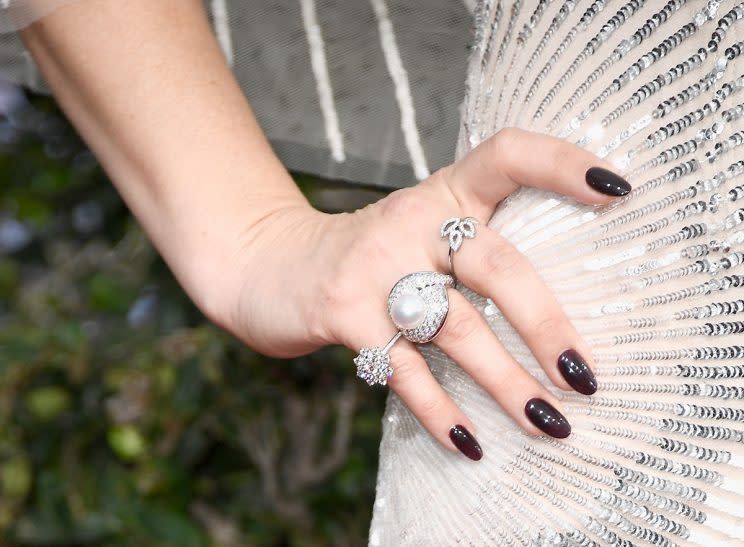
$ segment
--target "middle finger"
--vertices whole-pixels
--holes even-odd
[[[502,236],[487,227],[483,227],[472,240],[468,241],[453,257],[453,266],[462,282],[477,293],[490,297],[523,339],[550,379],[558,386],[564,389],[571,387],[582,394],[590,395],[597,391],[597,383],[591,368],[591,358],[585,359],[582,355],[590,355],[589,349],[563,311],[555,297],[526,257]]]

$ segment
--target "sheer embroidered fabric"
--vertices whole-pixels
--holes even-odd
[[[468,49],[473,37],[470,0],[275,0],[269,1],[203,0],[217,40],[279,157],[289,169],[387,188],[410,185],[453,160],[464,88]],[[17,36],[7,31],[22,27],[61,6],[80,0],[0,0],[0,76],[40,91],[46,87]]]

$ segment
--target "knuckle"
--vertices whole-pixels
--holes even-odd
[[[395,191],[381,201],[380,203],[382,214],[385,218],[393,221],[397,221],[405,219],[418,218],[426,209],[426,204],[419,194],[412,187]]]
[[[504,152],[509,150],[519,138],[523,135],[524,131],[513,127],[507,127],[501,129],[485,142],[490,141],[490,145],[494,148],[494,152]]]
[[[387,236],[382,230],[376,229],[372,229],[359,237],[354,243],[349,252],[345,261],[345,273],[354,272],[352,276],[346,275],[349,279],[359,280],[359,273],[366,270],[370,264],[384,264],[388,262],[391,257],[392,247]]]
[[[421,368],[415,359],[405,356],[395,355],[391,350],[391,361],[394,371],[389,381],[391,389],[397,389],[398,387],[415,381],[422,372]]]
[[[500,167],[504,157],[504,150],[508,148],[504,143],[505,138],[499,136],[500,132],[480,143],[478,147],[471,152],[470,156],[475,164],[477,173],[478,171],[483,176],[488,176],[497,175],[500,171]]]
[[[345,343],[343,334],[349,325],[354,325],[360,312],[360,274],[353,264],[353,259],[350,252],[345,258],[341,260],[330,269],[330,273],[322,278],[315,287],[313,298],[306,312],[311,337],[326,343]]]
[[[504,186],[503,190],[510,194],[519,187],[509,176],[514,159],[510,159],[518,148],[517,141],[522,138],[525,132],[515,128],[504,128],[478,145],[465,159],[474,163],[475,170],[488,180],[495,178]]]
[[[565,330],[565,322],[562,318],[551,315],[541,319],[533,325],[532,329],[535,340],[549,340],[554,339]]]
[[[310,316],[308,330],[309,328],[311,338],[326,343],[337,343],[342,342],[341,334],[344,325],[348,323],[339,312],[350,309],[350,303],[354,302],[348,290],[344,289],[344,284],[335,284],[324,282],[319,285],[316,296],[316,303],[309,312]]]
[[[457,164],[451,164],[440,167],[436,170],[426,179],[418,183],[418,187],[421,188],[430,186],[437,187],[443,187],[448,189],[452,188],[453,184],[454,168]]]
[[[502,277],[512,278],[524,269],[526,259],[520,252],[504,239],[499,239],[497,243],[491,246],[484,253],[482,257],[482,268],[487,275],[492,275]]]
[[[427,179],[418,184],[419,189],[432,188],[436,193],[438,198],[444,198],[447,207],[451,210],[458,210],[463,209],[467,200],[463,192],[462,184],[457,184],[459,179],[457,172],[459,165],[456,163],[442,167],[436,171]]]
[[[576,171],[576,165],[580,155],[580,149],[568,142],[564,141],[557,141],[551,153],[545,158],[552,170],[557,173],[572,173]]]
[[[331,283],[326,280],[322,280],[319,285],[317,291],[318,304],[317,309],[330,310],[342,308],[347,300],[345,297],[343,289],[343,285]]]
[[[381,265],[389,263],[395,253],[400,251],[395,246],[390,244],[392,232],[389,225],[380,219],[378,214],[371,218],[367,217],[363,224],[363,229],[357,230],[346,242],[341,252],[336,253],[336,264],[332,266],[333,274],[327,280],[328,290],[333,291],[337,286],[341,293],[348,296],[357,296],[360,288],[365,282],[372,281],[370,273],[370,265]]]
[[[497,371],[489,375],[488,379],[487,390],[492,396],[498,400],[500,395],[510,389],[510,381],[512,376],[501,371]]]
[[[481,325],[474,315],[466,312],[454,312],[451,310],[448,315],[445,327],[445,333],[448,343],[455,346],[465,344],[472,339]]]

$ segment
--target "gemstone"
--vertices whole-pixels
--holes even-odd
[[[446,317],[448,309],[448,300],[446,288],[453,286],[453,277],[436,272],[415,272],[400,279],[392,289],[388,299],[388,311],[394,323],[397,324],[404,337],[410,341],[417,343],[425,343],[431,341],[442,326]],[[406,328],[399,325],[400,316],[394,318],[394,309],[402,296],[415,294],[424,301],[425,312],[423,320],[415,328]],[[406,312],[407,319],[412,319],[413,304],[411,301],[410,307]]]
[[[413,329],[421,325],[426,317],[427,306],[425,301],[417,291],[400,295],[391,306],[390,311],[391,318],[397,327],[404,330]]]
[[[357,376],[371,386],[378,384],[384,386],[392,376],[393,370],[390,364],[390,358],[383,348],[361,348],[360,352],[353,360],[357,368]]]

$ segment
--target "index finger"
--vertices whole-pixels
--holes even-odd
[[[564,194],[586,204],[604,205],[631,192],[631,185],[623,178],[614,172],[612,164],[577,146],[559,138],[514,128],[506,128],[484,141],[459,161],[443,169],[442,174],[445,182],[465,210],[472,211],[482,210],[484,206],[491,208],[521,186],[533,187]]]

